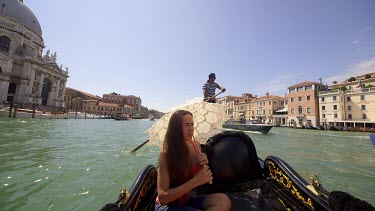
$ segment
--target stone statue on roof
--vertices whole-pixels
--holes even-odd
[[[57,52],[55,52],[55,53],[51,55],[51,58],[52,62],[56,62],[57,58]]]
[[[45,54],[44,58],[49,59],[50,58],[49,53],[50,55],[50,50],[47,50],[46,55]]]

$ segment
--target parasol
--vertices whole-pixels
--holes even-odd
[[[223,105],[215,103],[201,102],[198,103],[190,104],[178,107],[167,113],[163,116],[151,127],[145,132],[149,137],[148,146],[157,146],[162,149],[165,136],[168,126],[170,118],[176,110],[187,110],[193,114],[194,124],[194,136],[196,140],[203,144],[212,136],[221,132],[222,126],[224,122],[228,119]]]

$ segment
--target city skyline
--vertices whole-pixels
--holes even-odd
[[[352,76],[375,72],[375,14],[371,10],[375,5],[374,1],[321,1],[307,2],[291,1],[275,2],[253,1],[239,1],[235,3],[227,1],[149,2],[114,1],[105,5],[95,1],[68,1],[23,1],[37,17],[41,25],[45,44],[44,55],[47,50],[57,51],[57,62],[69,68],[70,76],[66,86],[92,94],[101,96],[106,93],[116,92],[125,95],[141,96],[143,106],[165,112],[194,98],[202,97],[202,86],[212,71],[216,73],[218,83],[227,89],[224,95],[233,95],[238,96],[245,93],[262,96],[267,92],[273,95],[284,96],[288,86],[305,81],[318,82],[321,77],[324,84],[331,85],[333,80],[340,82]]]

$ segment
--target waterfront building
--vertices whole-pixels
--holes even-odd
[[[235,106],[235,100],[241,98],[240,96],[233,96],[229,95],[231,96],[226,96],[219,98],[217,98],[217,103],[224,105],[224,108],[227,115],[230,119],[237,119],[237,116],[234,116]]]
[[[250,118],[250,114],[251,106],[250,102],[255,98],[251,95],[253,94],[245,93],[244,93],[243,92],[242,97],[234,99],[234,110],[233,114],[234,114],[236,120],[249,120]]]
[[[150,109],[149,112],[150,118],[151,116],[154,117],[156,119],[160,119],[165,113],[152,109]]]
[[[65,99],[65,108],[66,112],[71,111],[80,111],[78,112],[84,111],[84,102],[101,102],[102,100],[103,99],[99,96],[94,95],[78,90],[68,87],[66,87]]]
[[[253,100],[252,98],[250,109],[249,116],[248,118],[252,120],[256,120],[269,124],[275,124],[279,123],[280,124],[286,122],[287,117],[284,116],[274,117],[274,114],[276,114],[276,111],[281,109],[285,107],[285,103],[286,99],[278,96],[273,95],[269,95],[268,91],[265,96],[257,97],[256,96]]]
[[[127,105],[123,106],[113,103],[107,103],[94,100],[84,100],[82,101],[83,105],[82,110],[86,113],[92,114],[100,116],[114,116],[129,117],[130,115],[133,111],[133,107]]]
[[[127,105],[133,107],[136,115],[141,115],[142,109],[142,101],[140,97],[137,97],[133,95],[122,95],[114,92],[112,93],[103,95],[103,102],[108,103],[113,103],[117,104],[121,106]]]
[[[320,124],[319,107],[318,92],[321,90],[325,90],[326,88],[320,81],[319,83],[313,82],[301,82],[303,83],[296,84],[289,87],[288,88],[287,101],[288,99],[288,125],[295,127],[302,127],[310,125],[315,127]]]
[[[0,13],[0,104],[6,102],[14,102],[21,105],[29,106],[33,103],[46,106],[57,107],[64,107],[64,102],[65,88],[68,76],[68,67],[64,71],[62,65],[57,65],[57,53],[50,54],[49,50],[43,55],[44,44],[42,34],[42,30],[38,20],[31,10],[24,4],[22,0],[3,0]]]
[[[323,91],[319,93],[319,101],[321,117],[321,125],[327,128],[334,127],[338,129],[349,128],[355,128],[355,130],[359,130],[361,128],[373,128],[375,125],[375,82],[374,73],[370,73],[365,75],[354,77],[350,80],[347,80],[338,84],[335,84],[329,87],[328,91]]]

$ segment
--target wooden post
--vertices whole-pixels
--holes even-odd
[[[85,111],[85,120],[86,118],[87,113],[85,109]]]
[[[32,105],[32,111],[33,109],[32,114],[32,118],[36,117],[35,116],[35,113],[36,105],[34,102]]]
[[[14,101],[12,100],[10,105],[9,112],[9,117],[11,117],[12,111],[14,105]]]
[[[14,111],[13,118],[16,118],[17,110],[17,103],[14,107]]]

